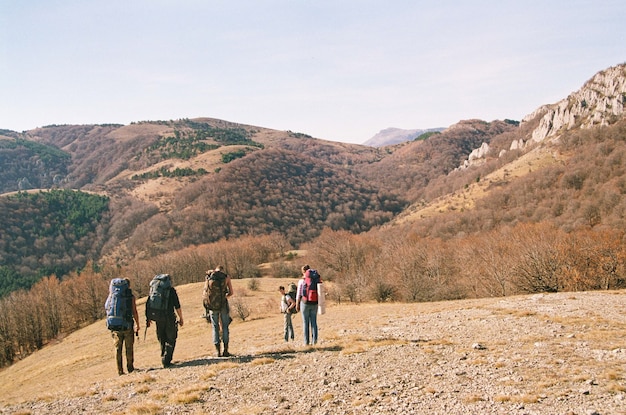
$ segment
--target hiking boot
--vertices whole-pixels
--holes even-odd
[[[134,366],[130,365],[131,366],[128,366],[127,370],[129,374],[133,372],[134,370]]]
[[[224,344],[224,350],[222,354],[223,357],[230,357],[231,355],[228,351],[228,344]]]
[[[222,355],[220,347],[220,344],[216,344],[215,346],[217,353],[217,357],[221,357]]]

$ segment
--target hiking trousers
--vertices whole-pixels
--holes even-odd
[[[176,344],[178,329],[178,324],[175,318],[169,318],[163,322],[156,322],[156,327],[157,337],[161,346],[161,352],[162,362],[164,366],[168,366],[172,361],[174,349]]]
[[[300,307],[303,320],[303,337],[304,345],[316,344],[318,339],[318,330],[317,321],[318,303],[306,303],[302,302]]]
[[[123,355],[122,351],[125,345],[125,350],[127,369],[130,374],[134,369],[134,333],[132,329],[120,331],[112,331],[112,335],[116,352],[116,358],[118,373],[120,375],[124,373],[123,366]]]
[[[288,312],[284,314],[284,339],[287,343],[290,337],[292,339],[290,340],[294,340],[294,332],[292,320],[292,314]]]
[[[229,326],[232,320],[230,316],[228,303],[218,311],[209,310],[209,314],[212,326],[212,336],[214,345],[220,345],[220,339],[225,345],[229,345]],[[220,325],[221,327],[221,340],[220,337]]]

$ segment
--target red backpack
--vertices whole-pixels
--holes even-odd
[[[306,271],[304,278],[303,291],[303,296],[306,300],[307,303],[314,303],[318,302],[318,298],[317,285],[321,282],[321,278],[318,272],[314,269],[310,269]]]

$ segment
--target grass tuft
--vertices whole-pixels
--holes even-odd
[[[273,358],[267,357],[264,357],[260,358],[252,360],[251,364],[254,366],[258,366],[268,364],[274,363],[275,361],[275,359]]]
[[[142,403],[144,404],[131,405],[128,409],[128,415],[155,415],[160,414],[162,409],[159,405],[152,403]]]

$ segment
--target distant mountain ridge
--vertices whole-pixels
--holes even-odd
[[[444,130],[444,128],[416,129],[402,129],[390,127],[382,130],[362,144],[365,145],[375,147],[381,147],[400,143],[413,140],[423,134],[429,132],[439,132]]]

